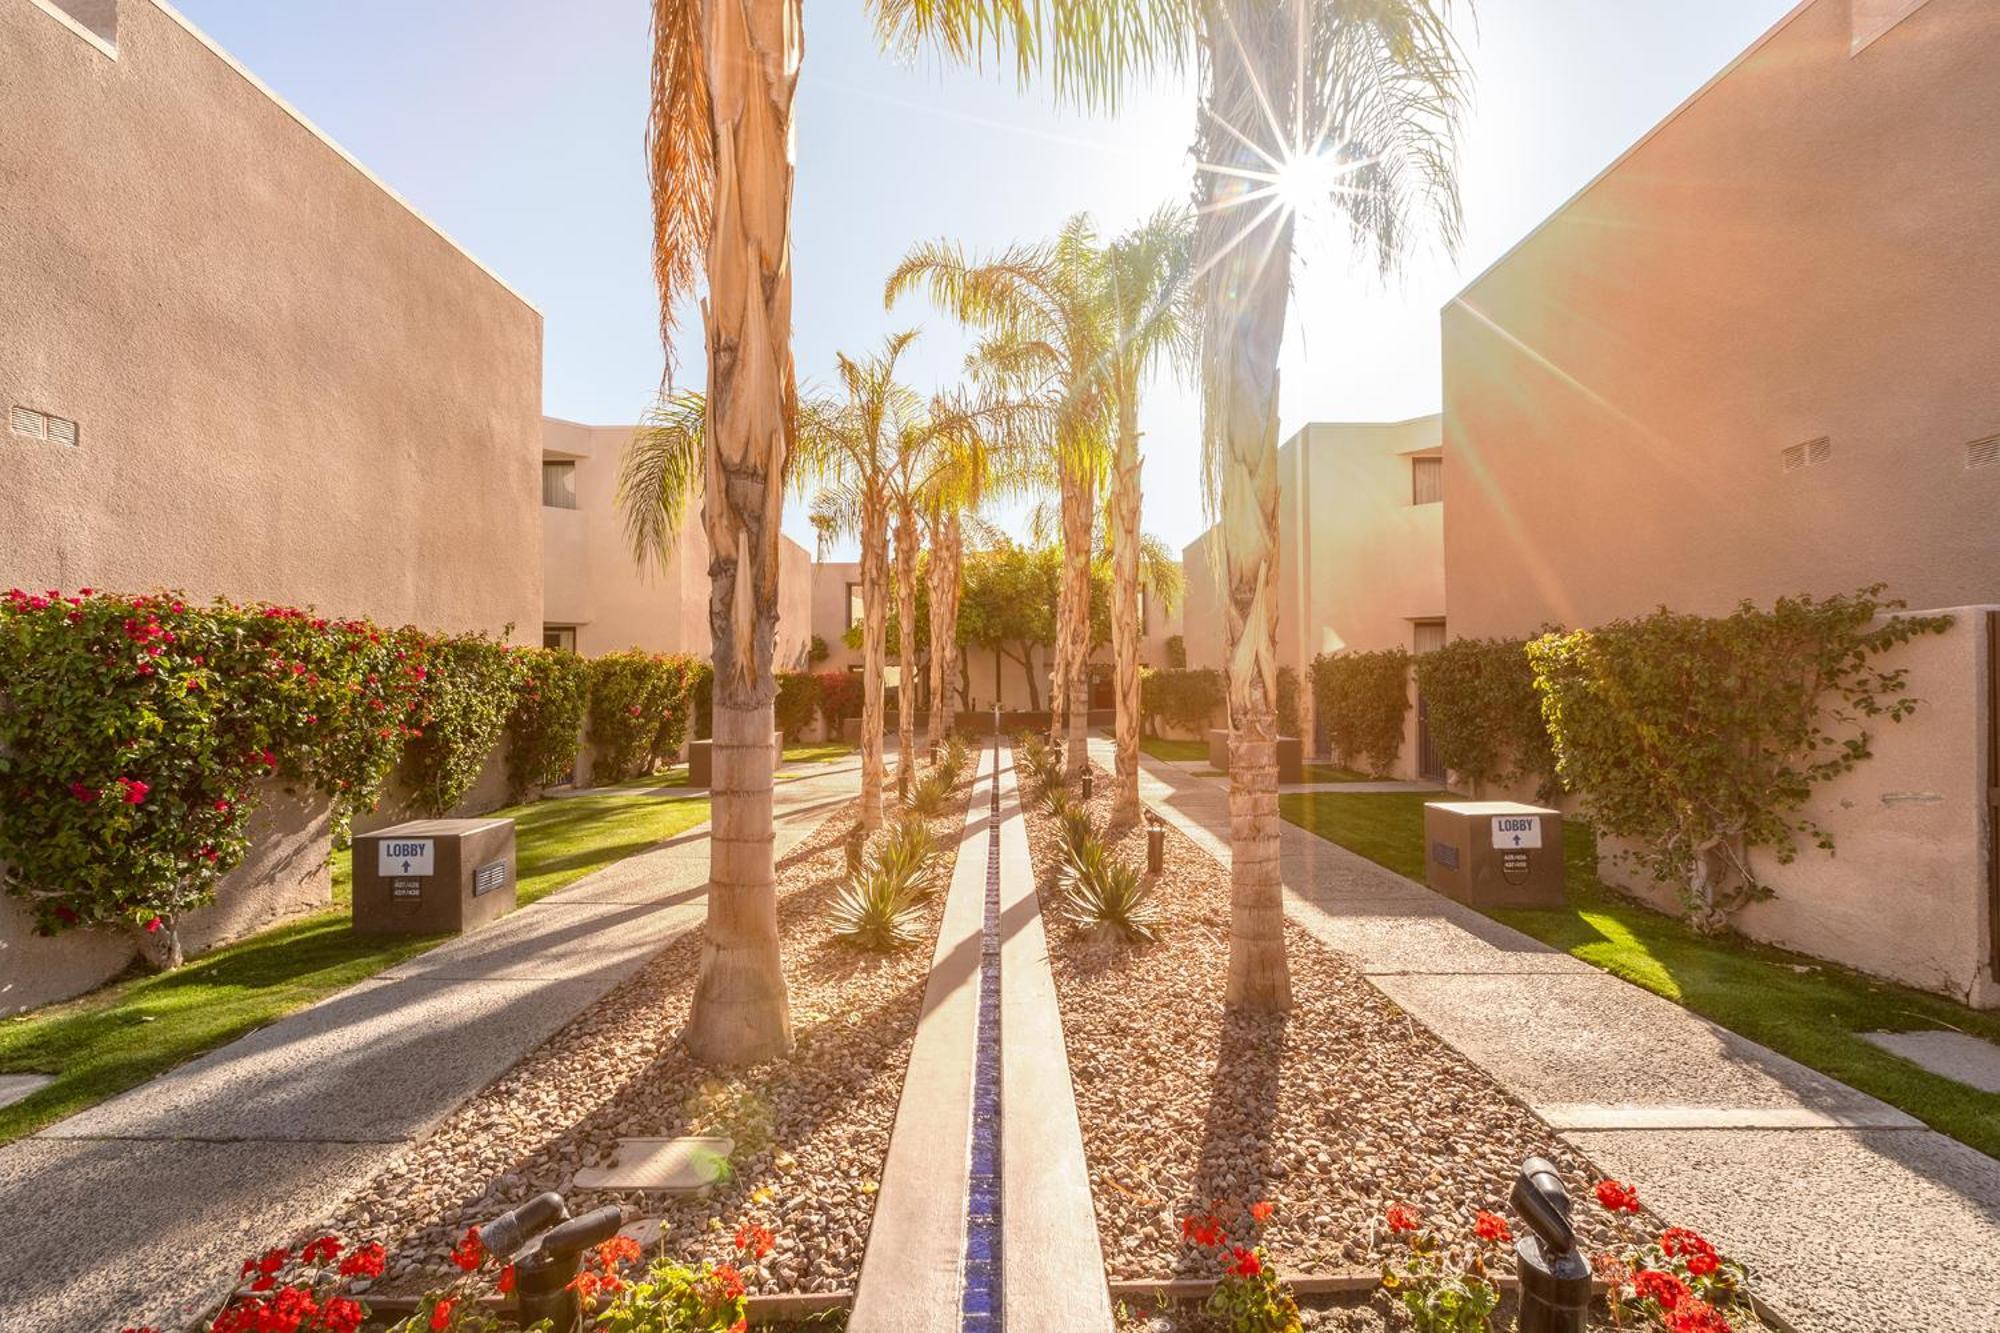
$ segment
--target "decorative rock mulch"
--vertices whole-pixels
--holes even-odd
[[[390,1267],[378,1291],[406,1294],[441,1285],[451,1276],[448,1251],[464,1230],[546,1190],[564,1193],[574,1215],[615,1202],[632,1218],[661,1218],[660,1249],[679,1258],[739,1261],[731,1237],[746,1222],[768,1227],[777,1235],[773,1254],[745,1273],[752,1293],[850,1291],[856,1281],[964,817],[969,774],[944,813],[929,821],[941,854],[921,942],[883,956],[835,941],[826,924],[826,910],[846,875],[844,841],[856,823],[859,801],[831,815],[778,865],[779,927],[797,1049],[790,1058],[726,1072],[700,1067],[678,1044],[699,964],[702,931],[691,930],[488,1087],[343,1205],[333,1223],[338,1234],[390,1244]],[[727,1134],[736,1145],[727,1182],[690,1196],[575,1189],[578,1169],[610,1163],[619,1138]]]
[[[1349,965],[1295,925],[1285,928],[1295,1007],[1287,1017],[1224,1010],[1230,880],[1224,867],[1171,826],[1153,900],[1161,915],[1159,943],[1098,945],[1065,928],[1050,889],[1056,834],[1035,790],[1023,790],[1028,819],[1105,1261],[1112,1280],[1211,1276],[1212,1262],[1181,1240],[1180,1217],[1214,1210],[1234,1238],[1257,1235],[1246,1210],[1261,1199],[1276,1206],[1260,1237],[1283,1274],[1339,1274],[1380,1268],[1383,1211],[1397,1201],[1418,1209],[1427,1224],[1469,1236],[1475,1209],[1505,1213],[1508,1193],[1522,1159],[1540,1154],[1557,1164],[1575,1197],[1587,1201],[1594,1175],[1580,1156],[1477,1069],[1410,1018]],[[1121,858],[1145,866],[1145,828],[1140,824],[1107,834]],[[1091,812],[1101,832],[1109,816],[1112,781],[1099,769]],[[1587,1202],[1576,1211],[1585,1244],[1610,1238]]]

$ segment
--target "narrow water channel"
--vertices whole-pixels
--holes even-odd
[[[962,1327],[968,1333],[1005,1328],[1002,1305],[1001,1150],[1000,873],[999,788],[1002,737],[995,731],[978,1005],[969,1160],[969,1183]]]

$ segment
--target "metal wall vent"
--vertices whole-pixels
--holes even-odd
[[[2000,462],[2000,434],[1969,442],[1966,446],[1966,465],[1968,469],[1986,467]]]
[[[78,428],[76,422],[52,416],[47,419],[48,423],[48,437],[52,442],[71,447],[78,446]]]
[[[1782,452],[1783,468],[1787,472],[1822,463],[1830,459],[1831,445],[1829,436],[1786,447]]]
[[[16,433],[39,439],[47,438],[47,419],[43,414],[15,404],[11,411],[11,428]]]

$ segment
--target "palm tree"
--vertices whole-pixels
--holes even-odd
[[[1086,216],[1073,217],[1053,242],[1012,247],[984,261],[973,260],[953,243],[938,241],[915,246],[885,284],[885,303],[890,306],[913,287],[926,286],[934,302],[983,335],[967,363],[975,378],[1034,408],[1061,495],[1065,576],[1059,597],[1055,671],[1051,683],[1052,726],[1067,722],[1066,771],[1078,775],[1087,762],[1089,579],[1096,492],[1106,469],[1110,406],[1104,373],[1110,355],[1112,331],[1102,296],[1103,255]]]
[[[1196,257],[1202,325],[1204,481],[1210,505],[1220,513],[1225,547],[1223,602],[1227,630],[1232,846],[1231,946],[1226,1002],[1259,1009],[1289,1009],[1290,983],[1284,948],[1275,747],[1278,511],[1276,464],[1280,350],[1287,312],[1296,209],[1328,201],[1385,274],[1401,264],[1421,213],[1434,215],[1447,247],[1457,238],[1456,137],[1470,78],[1449,27],[1452,0],[1209,0],[1189,12],[1204,74]]]
[[[1104,294],[1114,333],[1107,371],[1116,414],[1116,447],[1109,521],[1113,562],[1112,625],[1116,690],[1116,765],[1112,819],[1118,823],[1139,817],[1139,597],[1141,578],[1141,499],[1138,412],[1142,384],[1160,359],[1169,358],[1178,366],[1192,365],[1196,352],[1197,315],[1191,299],[1192,220],[1184,208],[1163,209],[1109,247],[1104,268]]]

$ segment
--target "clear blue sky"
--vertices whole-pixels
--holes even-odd
[[[199,27],[537,305],[545,315],[544,411],[597,424],[632,421],[648,403],[660,376],[643,146],[648,70],[648,4],[628,0],[180,0],[179,7]],[[825,380],[835,349],[866,351],[891,329],[924,328],[913,377],[925,388],[955,376],[965,344],[951,324],[918,302],[884,313],[881,281],[913,240],[944,235],[981,249],[1044,236],[1080,210],[1112,232],[1191,188],[1192,89],[1173,85],[1137,90],[1114,118],[1058,110],[1043,88],[1017,89],[1011,75],[899,63],[877,51],[860,0],[809,0],[798,132],[795,256],[796,355],[802,381]],[[1463,159],[1466,238],[1457,259],[1424,253],[1392,287],[1350,267],[1337,239],[1325,235],[1300,270],[1285,360],[1283,432],[1317,419],[1398,419],[1438,410],[1437,310],[1445,301],[1792,7],[1788,0],[1487,0],[1463,35],[1479,81]],[[1179,546],[1205,528],[1196,478],[1196,401],[1169,382],[1148,398],[1145,526]],[[683,380],[700,384],[699,332],[689,333]],[[810,529],[796,511],[786,528],[810,546]]]

